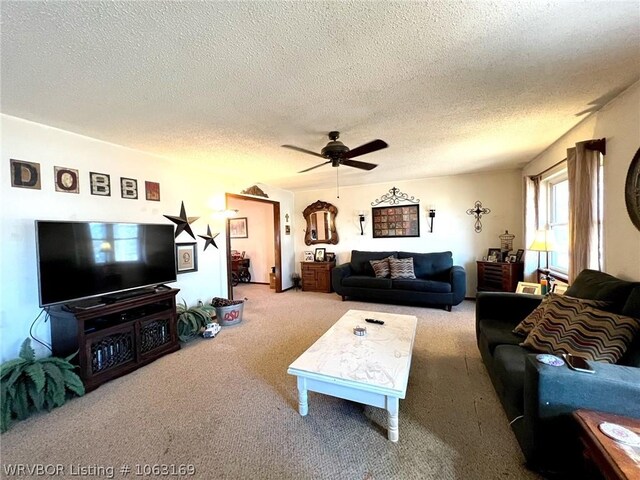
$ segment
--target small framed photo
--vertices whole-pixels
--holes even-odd
[[[325,256],[325,260],[329,262],[334,262],[336,258],[335,253],[333,252],[326,252]]]
[[[314,260],[317,262],[324,262],[325,260],[326,249],[324,248],[317,248],[315,249],[315,253]]]
[[[523,282],[518,282],[516,293],[523,293],[541,295],[541,285],[537,283]]]
[[[247,217],[241,217],[237,218],[229,218],[229,224],[230,238],[248,238],[248,232]]]
[[[516,262],[522,262],[525,251],[524,249],[518,249],[515,255],[516,255]]]
[[[561,295],[564,295],[569,286],[568,284],[561,282],[555,281],[553,284],[551,292]]]
[[[507,257],[507,262],[510,263],[517,263],[517,258],[516,254],[512,254]]]
[[[304,261],[307,262],[313,262],[314,260],[314,253],[311,251],[305,251],[304,254]]]
[[[489,247],[487,256],[490,258],[490,257],[494,257],[497,259],[488,261],[501,261],[502,257],[502,253],[500,248],[490,248]]]
[[[190,243],[175,243],[176,259],[177,274],[197,271],[197,259],[196,242]]]

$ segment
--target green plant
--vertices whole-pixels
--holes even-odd
[[[178,323],[178,336],[181,342],[186,342],[192,339],[205,329],[207,323],[211,322],[212,313],[215,313],[215,308],[211,307],[211,306],[199,305],[195,307],[188,307],[184,300],[177,305]]]
[[[14,419],[23,420],[33,413],[45,409],[49,411],[64,404],[66,400],[74,395],[82,396],[85,392],[83,383],[77,374],[73,371],[76,367],[69,362],[75,355],[75,353],[66,358],[48,357],[37,359],[28,337],[22,344],[18,358],[0,364],[0,432],[6,432]]]

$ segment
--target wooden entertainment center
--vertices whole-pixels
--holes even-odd
[[[103,383],[132,371],[180,348],[177,332],[177,319],[175,298],[179,290],[166,287],[149,291],[134,297],[84,308],[71,305],[52,306],[48,309],[51,319],[51,330],[53,355],[63,357],[79,352],[72,361],[79,365],[79,374],[83,381],[87,391],[93,390]]]

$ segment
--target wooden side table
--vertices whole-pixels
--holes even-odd
[[[335,266],[335,262],[301,262],[302,282],[302,290],[328,293],[333,292],[331,280],[331,271]]]
[[[477,261],[477,291],[494,291],[515,292],[518,282],[523,280],[524,262],[509,263],[505,262],[493,262]]]
[[[584,457],[588,467],[595,468],[606,480],[616,479],[631,480],[640,478],[640,447],[633,447],[617,442],[600,431],[599,426],[603,421],[621,425],[640,435],[640,420],[616,415],[587,410],[579,410],[572,413],[580,428],[580,439],[583,446]],[[635,454],[635,460],[633,457],[629,452]]]

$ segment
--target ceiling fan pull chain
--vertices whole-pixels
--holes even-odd
[[[337,198],[341,198],[339,196],[339,167],[337,167],[336,170],[336,175],[337,193]]]

